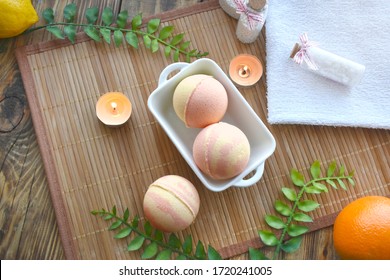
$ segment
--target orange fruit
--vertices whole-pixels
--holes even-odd
[[[349,204],[340,212],[335,221],[333,231],[334,246],[336,251],[342,259],[386,260],[390,260],[390,198],[379,196],[368,196],[357,199]]]

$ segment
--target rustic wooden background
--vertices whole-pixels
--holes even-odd
[[[23,85],[15,56],[15,48],[27,44],[47,41],[54,38],[45,31],[41,30],[30,34],[11,39],[0,40],[0,185],[0,259],[65,259],[59,235],[42,161],[37,142]],[[141,1],[97,0],[82,1],[78,0],[61,1],[57,0],[32,0],[33,4],[39,15],[46,7],[52,7],[61,12],[67,3],[74,2],[79,6],[78,21],[82,20],[86,7],[97,6],[101,8],[108,6],[112,7],[115,11],[128,10],[130,15],[134,16],[140,12],[145,16],[194,4],[202,1],[190,0],[145,0]],[[299,251],[293,254],[281,255],[286,259],[338,259],[337,255],[333,249],[332,236],[332,228],[330,227],[306,235]],[[235,259],[247,259],[248,255],[244,254]]]

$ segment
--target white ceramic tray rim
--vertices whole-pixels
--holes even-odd
[[[259,181],[263,175],[265,160],[274,152],[276,145],[274,137],[238,90],[230,79],[214,61],[206,58],[202,58],[190,64],[181,62],[170,64],[161,72],[159,79],[158,86],[151,94],[148,99],[148,107],[156,119],[189,165],[204,185],[209,189],[213,191],[222,191],[232,186],[239,187],[247,187],[253,185]],[[203,173],[196,165],[192,156],[192,148],[195,138],[201,129],[195,128],[188,128],[184,124],[177,116],[173,108],[172,100],[174,91],[178,83],[186,77],[195,74],[204,74],[211,75],[222,83],[227,91],[229,104],[225,116],[221,121],[229,123],[238,127],[245,133],[249,141],[251,148],[251,155],[247,166],[243,172],[236,177],[226,180],[215,180]],[[174,72],[178,72],[171,78],[169,78]],[[254,171],[250,176],[247,175]]]

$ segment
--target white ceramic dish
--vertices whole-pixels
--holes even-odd
[[[160,74],[158,86],[151,94],[148,99],[148,107],[152,113],[186,161],[204,185],[209,189],[216,192],[224,190],[232,186],[241,187],[247,187],[252,185],[259,181],[263,174],[265,160],[274,152],[276,145],[274,137],[263,123],[228,77],[214,61],[209,59],[204,58],[196,61],[190,64],[181,62],[168,65]],[[172,100],[174,91],[179,82],[186,77],[195,74],[206,74],[211,75],[222,83],[227,91],[228,97],[228,106],[227,111],[222,121],[236,126],[242,130],[246,135],[250,143],[251,149],[251,155],[247,166],[243,172],[237,176],[227,180],[215,180],[205,174],[198,168],[194,162],[192,154],[192,148],[195,138],[201,129],[193,128],[187,128],[174,112]],[[253,171],[255,171],[252,177],[243,179]],[[168,78],[172,73],[178,71],[172,78]]]

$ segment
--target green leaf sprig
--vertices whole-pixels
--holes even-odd
[[[217,260],[222,259],[219,253],[213,247],[209,245],[206,252],[205,248],[202,242],[198,240],[196,247],[193,249],[193,241],[191,235],[185,236],[183,243],[173,232],[166,239],[162,231],[153,228],[153,227],[147,220],[143,224],[143,231],[141,228],[139,218],[136,216],[129,222],[130,214],[128,209],[125,210],[122,217],[118,216],[116,207],[114,206],[110,212],[104,209],[92,211],[93,215],[101,216],[105,221],[111,221],[111,224],[108,229],[112,231],[117,231],[113,238],[117,239],[130,238],[127,248],[128,251],[132,251],[143,250],[142,259],[149,259],[166,260],[170,259],[185,260],[205,260],[203,259]]]
[[[282,187],[281,191],[284,197],[288,202],[286,203],[280,200],[275,201],[274,207],[278,215],[267,214],[264,219],[268,226],[275,230],[281,230],[279,237],[272,231],[268,230],[259,230],[258,233],[261,240],[266,246],[275,247],[273,254],[271,259],[276,259],[281,251],[291,253],[297,250],[300,246],[304,234],[310,229],[301,223],[308,223],[313,222],[313,219],[308,213],[318,208],[320,204],[313,200],[304,198],[304,194],[319,194],[328,192],[328,185],[337,190],[339,185],[343,190],[348,190],[344,181],[348,181],[353,187],[355,184],[353,177],[354,171],[345,176],[345,167],[341,166],[336,175],[337,164],[333,161],[328,167],[325,176],[321,176],[321,167],[319,161],[315,161],[311,166],[310,170],[311,180],[306,182],[303,174],[295,169],[291,170],[290,177],[295,188]],[[249,248],[249,259],[269,259],[264,253],[257,249]]]
[[[331,162],[328,167],[324,176],[321,175],[321,166],[319,161],[315,161],[310,168],[311,180],[306,182],[304,175],[295,169],[291,170],[290,175],[294,188],[282,187],[281,190],[286,202],[279,200],[274,201],[274,208],[279,216],[268,214],[265,217],[265,221],[274,231],[266,230],[258,230],[259,239],[267,246],[275,248],[271,259],[276,259],[282,251],[287,253],[291,253],[299,249],[304,234],[308,232],[309,228],[301,224],[306,223],[313,222],[313,218],[309,214],[321,205],[315,201],[305,198],[305,194],[319,194],[328,192],[328,185],[335,189],[341,188],[347,191],[346,181],[352,186],[356,185],[353,179],[354,172],[346,173],[345,167],[342,165],[338,168],[335,161]],[[184,242],[181,242],[175,234],[170,234],[167,243],[164,239],[164,236],[162,232],[152,227],[148,221],[143,223],[144,232],[140,229],[138,216],[129,223],[129,209],[125,210],[123,217],[117,216],[117,211],[115,205],[110,212],[103,209],[98,211],[92,211],[92,214],[101,216],[105,220],[114,220],[108,230],[118,231],[114,238],[118,239],[127,238],[133,233],[133,235],[127,249],[130,251],[144,249],[142,256],[145,259],[153,258],[158,259],[209,259],[216,260],[221,259],[220,254],[209,244],[206,254],[204,245],[199,240],[193,254],[192,236],[185,236]],[[259,260],[270,259],[259,249],[249,248],[249,259],[254,260]],[[275,234],[274,230],[281,230],[279,237]]]
[[[56,22],[54,12],[52,8],[48,8],[43,11],[42,16],[47,24],[26,30],[26,32],[30,32],[44,28],[51,33],[57,38],[62,39],[68,38],[73,43],[75,43],[77,27],[82,27],[84,33],[96,42],[104,41],[109,44],[114,41],[115,46],[119,46],[125,42],[138,50],[141,41],[143,41],[145,47],[155,54],[159,49],[159,45],[164,45],[164,53],[166,57],[172,56],[174,62],[180,61],[180,56],[184,56],[186,62],[190,62],[192,58],[197,59],[208,55],[208,52],[202,52],[196,49],[190,49],[190,41],[184,41],[184,33],[173,35],[174,27],[170,25],[162,27],[161,22],[159,18],[151,18],[143,28],[143,23],[142,14],[138,14],[129,21],[128,11],[125,10],[120,12],[115,19],[112,8],[106,7],[101,14],[101,20],[102,24],[97,24],[99,17],[99,9],[96,7],[87,8],[85,12],[86,23],[75,23],[75,19],[77,12],[77,6],[74,2],[65,6],[63,13],[63,21]]]

